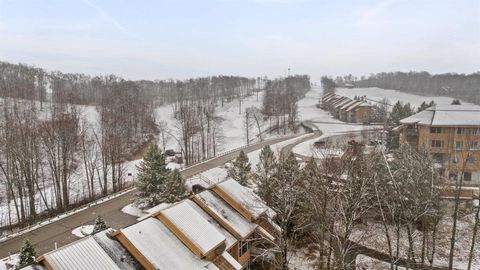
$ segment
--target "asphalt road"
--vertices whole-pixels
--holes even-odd
[[[110,227],[117,228],[121,228],[127,226],[136,222],[136,217],[124,213],[120,210],[125,206],[134,200],[135,190],[129,192],[112,199],[78,212],[55,222],[50,223],[32,231],[10,239],[0,243],[0,258],[4,258],[10,254],[14,254],[18,252],[24,239],[28,239],[35,247],[38,255],[43,254],[54,249],[56,244],[60,247],[79,239],[70,232],[75,228],[83,224],[92,224],[97,216],[102,216]],[[187,178],[223,164],[236,158],[241,150],[236,150],[196,165],[186,168],[181,172],[184,177]],[[267,140],[253,144],[241,149],[247,153],[260,149],[267,145],[272,145],[299,135],[291,136]]]

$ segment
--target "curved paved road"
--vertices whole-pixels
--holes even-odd
[[[123,213],[121,210],[124,206],[132,202],[135,194],[134,189],[115,198],[90,207],[55,222],[50,223],[32,231],[10,239],[0,243],[0,258],[4,258],[10,254],[14,254],[18,252],[24,239],[29,239],[35,247],[38,254],[43,254],[54,249],[56,242],[59,247],[79,239],[70,232],[75,228],[83,224],[92,224],[97,216],[102,216],[108,225],[114,228],[121,228],[127,226],[136,222],[136,217]],[[187,178],[223,164],[236,158],[241,150],[247,153],[260,149],[267,145],[275,144],[301,135],[301,134],[267,140],[244,147],[209,160],[187,168],[181,172],[183,177]]]

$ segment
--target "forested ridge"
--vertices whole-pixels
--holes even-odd
[[[366,78],[364,76],[354,83],[356,87],[376,87],[386,89],[392,89],[415,94],[430,96],[447,96],[459,99],[473,103],[480,104],[480,72],[476,72],[471,74],[459,74],[455,73],[437,74],[433,75],[427,72],[417,72],[411,71],[409,72],[385,72],[373,74]]]
[[[41,219],[43,215],[51,216],[106,195],[117,192],[129,186],[127,164],[143,146],[157,138],[164,152],[167,136],[178,144],[186,166],[215,156],[222,148],[222,117],[219,113],[219,107],[232,102],[238,102],[239,118],[244,118],[248,144],[250,134],[262,135],[262,124],[269,120],[273,131],[295,129],[295,123],[298,119],[297,101],[310,87],[309,76],[294,76],[273,80],[264,77],[250,78],[235,76],[217,76],[177,80],[129,80],[113,75],[93,76],[76,73],[51,72],[29,65],[0,62],[0,230],[14,226],[27,224]],[[264,108],[248,107],[242,103],[245,98],[266,89]],[[156,115],[156,109],[167,103],[173,117],[173,126],[168,126],[165,121],[169,115]]]

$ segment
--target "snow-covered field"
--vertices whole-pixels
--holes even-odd
[[[473,225],[474,223],[474,215],[470,214],[459,218],[457,225],[457,235],[455,248],[454,267],[458,269],[467,269],[468,257],[470,249]],[[386,253],[388,249],[383,225],[379,223],[369,222],[368,225],[357,226],[352,236],[352,240],[360,243],[368,247]],[[436,242],[436,250],[434,264],[436,266],[444,267],[448,266],[448,258],[450,246],[450,240],[452,224],[452,218],[447,216],[442,219],[438,226],[438,234]],[[408,241],[406,229],[404,227],[401,232],[400,243],[400,253],[402,257],[407,257],[408,247]],[[413,237],[417,259],[421,256],[422,236],[422,231],[414,230]],[[473,269],[480,269],[480,240],[477,236],[477,240],[474,254]],[[389,226],[389,229],[392,243],[396,242],[395,230],[394,226]]]
[[[80,238],[82,238],[84,237],[92,234],[94,227],[94,225],[82,225],[72,230],[72,234]]]
[[[425,102],[429,103],[432,99],[436,104],[451,104],[454,98],[441,96],[437,97],[433,97],[417,95],[408,93],[401,92],[396,90],[388,90],[375,87],[368,88],[354,88],[350,89],[344,88],[337,88],[336,91],[337,94],[353,98],[356,96],[366,96],[369,101],[380,101],[385,98],[389,100],[391,105],[395,104],[398,100],[404,103],[409,103],[415,107],[419,107],[421,103],[425,101]],[[467,102],[461,102],[464,104],[468,104]]]

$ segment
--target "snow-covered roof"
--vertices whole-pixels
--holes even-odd
[[[226,261],[230,263],[230,264],[235,270],[239,270],[242,269],[242,265],[232,257],[229,253],[225,251],[221,255]]]
[[[335,108],[340,108],[345,105],[351,102],[352,100],[348,98],[346,99],[345,99],[339,102],[334,105]]]
[[[370,106],[369,104],[363,101],[357,101],[359,102],[355,103],[348,108],[347,111],[350,111],[360,106]]]
[[[253,217],[256,218],[270,210],[270,209],[261,198],[250,189],[241,185],[235,180],[231,178],[219,183],[214,187],[221,189],[225,193],[231,198],[233,199]]]
[[[340,96],[338,99],[331,103],[333,104],[330,105],[334,106],[338,106],[337,105],[346,101],[351,100],[347,97]]]
[[[87,270],[120,269],[117,265],[94,239],[90,236],[74,242],[70,244],[48,253],[43,256],[44,258],[53,269],[58,270],[83,269]]]
[[[437,105],[430,107],[425,110],[406,118],[399,121],[404,124],[413,124],[413,123],[425,125],[438,126],[480,126],[480,106],[472,105]]]
[[[199,199],[208,209],[210,211],[219,218],[239,235],[243,239],[250,235],[258,226],[258,225],[245,219],[242,215],[233,208],[226,202],[211,190],[206,190],[202,192],[195,195],[195,198]]]
[[[109,235],[114,230],[108,229],[110,230],[105,230],[97,233],[93,235],[94,239],[110,257],[122,270],[133,270],[138,269],[139,264],[123,246],[117,240],[113,238]]]
[[[218,230],[196,211],[193,207],[195,203],[189,200],[185,200],[181,202],[161,211],[161,214],[174,224],[180,231],[188,237],[204,255],[219,245],[226,240],[225,236],[221,234]]]
[[[237,239],[230,233],[219,223],[199,206],[195,203],[193,201],[189,201],[193,209],[197,211],[201,216],[211,224],[215,226],[220,233],[226,238],[226,249],[230,249],[236,242],[237,244]]]
[[[405,124],[417,124],[430,125],[432,121],[434,113],[434,111],[432,110],[427,110],[429,109],[422,111],[406,118],[400,120],[400,123]]]
[[[188,270],[192,269],[199,270],[203,269],[214,270],[219,270],[213,263],[199,258],[193,253],[158,219],[152,217],[120,230],[122,233],[148,261],[157,269],[169,269]]]
[[[357,100],[351,100],[351,101],[343,105],[340,109],[342,110],[346,109],[350,106],[358,102]]]

